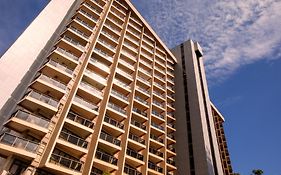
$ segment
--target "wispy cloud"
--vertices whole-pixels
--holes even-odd
[[[281,12],[281,0],[235,0],[231,1],[221,0],[154,0],[152,1],[142,1],[141,11],[145,11],[144,16],[157,32],[163,40],[167,43],[169,47],[173,47],[178,44],[190,38],[199,41],[205,50],[205,63],[209,79],[223,79],[232,73],[241,66],[263,59],[275,59],[281,56]]]

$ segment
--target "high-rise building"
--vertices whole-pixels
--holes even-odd
[[[215,106],[215,105],[211,103],[212,110],[212,114],[214,118],[216,132],[217,140],[219,148],[221,159],[224,175],[233,175],[233,172],[231,164],[230,157],[226,140],[223,124],[225,120],[223,116]]]
[[[52,0],[0,59],[0,127],[1,131],[0,142],[0,175],[84,175],[121,174],[138,175],[224,175],[217,134],[210,103],[202,59],[202,51],[198,43],[188,41],[173,50],[174,56],[128,0]]]

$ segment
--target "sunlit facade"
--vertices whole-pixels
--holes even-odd
[[[67,1],[51,0],[48,5],[4,55],[0,60],[0,78],[2,82],[0,96],[0,120],[1,127],[0,146],[0,175],[100,175],[104,174],[155,175],[182,175],[205,174],[221,174],[222,167],[219,163],[214,167],[215,161],[213,156],[220,158],[217,154],[210,156],[211,161],[201,168],[196,160],[193,169],[189,165],[189,158],[178,157],[178,152],[184,153],[190,145],[179,141],[184,135],[180,135],[187,127],[176,121],[183,116],[177,112],[182,110],[181,101],[185,94],[181,92],[182,80],[176,78],[182,76],[177,66],[178,60],[153,31],[133,6],[129,0],[71,0]],[[215,143],[217,149],[217,142],[206,141],[206,148]],[[209,152],[204,155],[200,152],[202,160],[209,156]],[[196,135],[192,140],[197,140]],[[187,145],[178,145],[182,143]]]

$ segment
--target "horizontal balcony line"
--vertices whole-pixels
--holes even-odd
[[[59,138],[60,138],[68,142],[80,147],[87,149],[88,143],[88,142],[81,138],[79,138],[79,137],[63,131],[62,130],[59,136]]]
[[[48,128],[48,127],[50,123],[50,121],[45,119],[45,118],[40,117],[24,111],[20,110],[19,110],[12,116],[22,120],[26,121],[30,123],[35,124],[44,128]]]
[[[53,163],[63,167],[65,167],[72,170],[80,172],[82,171],[82,169],[84,162],[75,160],[59,155],[52,153],[50,159],[50,163]]]
[[[89,128],[93,128],[94,127],[94,123],[91,121],[76,114],[72,112],[69,112],[67,116],[67,118],[73,121]]]

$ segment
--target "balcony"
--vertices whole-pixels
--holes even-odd
[[[165,129],[164,127],[153,122],[151,122],[151,125],[156,128],[162,131],[166,130]]]
[[[94,52],[98,54],[104,58],[112,63],[113,62],[113,58],[105,52],[100,49],[96,48],[95,47]]]
[[[152,110],[152,114],[158,117],[159,118],[164,119],[164,116],[157,112],[158,111]]]
[[[154,104],[159,107],[163,109],[164,108],[165,108],[163,104],[158,102],[159,101],[153,100],[153,104]]]
[[[129,139],[133,140],[141,144],[145,145],[145,140],[141,138],[140,137],[133,134],[129,133]]]
[[[89,25],[89,24],[78,17],[76,17],[75,20],[77,21],[83,26],[90,31],[91,31],[95,28],[93,26]]]
[[[139,70],[146,74],[147,75],[151,77],[151,72],[144,69],[140,67],[139,66]]]
[[[145,116],[143,117],[147,118],[147,113],[136,108],[133,108],[133,112],[134,112],[141,115],[141,116]]]
[[[161,143],[164,143],[164,140],[162,138],[155,136],[157,135],[150,134],[150,138]]]
[[[81,9],[78,11],[80,12],[90,19],[96,23],[98,22],[98,18],[97,20],[94,16],[87,12]],[[89,3],[85,3],[86,6],[89,7],[88,4]]]
[[[68,57],[68,58],[72,58],[70,59],[74,60],[75,64],[79,59],[79,58],[70,52],[62,48],[58,47],[54,50],[57,51],[62,54]]]
[[[165,90],[165,86],[160,84],[156,82],[154,82],[154,86],[155,85],[163,90]]]
[[[0,137],[0,152],[1,154],[6,156],[15,155],[26,158],[30,160],[35,158],[36,157],[36,153],[39,146],[39,143],[31,141],[27,139],[17,136],[13,135],[9,133],[3,133]]]
[[[137,159],[143,161],[144,158],[143,155],[142,155],[135,151],[131,149],[129,149],[127,148],[126,154],[129,156]]]
[[[80,85],[81,87],[86,89],[87,90],[91,92],[91,95],[96,95],[100,98],[102,98],[103,94],[101,90],[96,88],[96,87],[93,86],[84,81],[81,81]]]
[[[168,150],[172,152],[175,153],[176,151],[173,145],[168,145],[167,147],[167,151]]]
[[[89,175],[103,175],[103,171],[94,167],[93,167],[91,171],[91,174]]]
[[[174,160],[172,159],[167,159],[167,163],[173,166],[175,166],[176,165]]]
[[[175,138],[174,134],[170,133],[166,135],[168,136],[167,137],[173,140],[175,140]]]
[[[85,72],[89,77],[98,83],[104,85],[102,86],[106,86],[107,82],[107,78],[103,77],[96,73],[88,69],[86,69]]]
[[[121,123],[113,119],[108,116],[105,116],[104,121],[105,122],[110,124],[118,128],[123,129],[124,129],[124,124]]]
[[[116,49],[116,47],[114,47],[110,44],[109,44],[103,40],[102,39],[98,39],[99,42],[105,46],[111,49],[113,52],[114,53]]]
[[[64,131],[61,131],[60,136],[59,134],[59,138],[70,143],[75,145],[76,146],[86,149],[87,149],[88,145],[88,142],[81,138],[77,136],[71,134]]]
[[[175,115],[174,112],[167,112],[167,115],[174,119],[175,119]]]
[[[149,105],[149,103],[141,98],[137,96],[135,96],[135,100],[139,101],[141,104]]]
[[[22,106],[23,106],[31,111],[35,111],[43,108],[50,116],[57,112],[58,108],[59,102],[51,97],[43,94],[39,92],[33,91],[35,90],[30,90],[25,96],[21,102],[20,102]]]
[[[167,123],[168,126],[174,129],[175,129],[175,124],[173,123]]]
[[[123,101],[124,99],[127,103],[128,100],[128,97],[120,93],[119,92],[112,89],[111,91],[111,95],[112,94],[122,99]]]
[[[90,63],[96,67],[96,68],[101,69],[104,73],[109,74],[110,70],[110,67],[104,63],[96,59],[91,57],[90,59]]]
[[[163,82],[165,82],[165,77],[161,77],[160,75],[154,74],[156,78],[157,78]]]
[[[86,137],[91,133],[93,132],[94,124],[92,121],[82,117],[77,114],[74,113],[70,111],[67,115],[67,119],[65,125],[67,125],[69,129],[70,128],[72,132],[77,133],[79,133],[82,137]]]
[[[123,88],[130,90],[131,88],[129,84],[127,84],[120,80],[116,79],[114,79],[114,83],[115,83],[121,86],[121,87],[125,87]]]
[[[112,31],[117,35],[120,36],[120,31],[119,31],[114,27],[111,25],[107,23],[105,23],[104,26],[105,26]]]
[[[124,169],[124,173],[125,173],[129,175],[141,175],[143,174],[136,169],[130,167],[126,165],[125,165]]]
[[[153,148],[149,148],[149,152],[162,158],[164,157],[164,156],[163,152],[161,152]]]
[[[133,77],[132,74],[130,74],[124,71],[119,68],[117,68],[116,72],[121,75],[128,80],[133,81]]]
[[[160,93],[156,91],[153,91],[153,93],[162,98],[165,99],[165,95]]]
[[[67,85],[63,83],[58,80],[54,79],[43,74],[42,74],[36,79],[40,80],[44,80],[43,81],[48,83],[52,85],[57,87],[62,90],[66,90]]]
[[[110,135],[105,133],[106,132],[101,132],[100,137],[101,139],[113,144],[117,146],[120,146],[121,145],[121,141],[118,139]]]
[[[94,104],[88,101],[87,101],[80,97],[76,95],[74,98],[73,104],[80,109],[76,109],[82,112],[84,112],[83,115],[84,116],[92,116],[92,114],[98,115],[98,106],[97,106]]]
[[[151,84],[150,81],[143,78],[139,76],[137,77],[139,80],[139,81],[145,84],[150,87]]]
[[[82,45],[77,41],[68,36],[64,35],[63,38],[63,39],[67,41],[75,46],[76,46],[80,49],[84,50],[84,46]]]
[[[12,128],[17,131],[21,133],[22,132],[29,131],[38,135],[42,137],[48,132],[49,120],[46,119],[39,116],[37,116],[28,112],[22,111],[23,110],[18,110],[13,116],[10,120],[9,119],[5,125],[9,126],[9,128]]]
[[[112,164],[116,166],[118,161],[118,159],[104,152],[97,150],[95,156],[96,158],[106,162]]]
[[[121,59],[119,59],[119,62],[126,66],[127,67],[132,70],[134,70],[134,66],[125,61]]]
[[[107,32],[103,30],[100,32],[109,38],[117,44],[118,42],[118,38],[115,37]]]
[[[80,30],[73,26],[70,26],[69,29],[70,29],[75,33],[85,38],[85,39],[89,39],[90,36],[89,36]]]
[[[108,107],[124,115],[126,115],[126,110],[125,110],[118,106],[112,103],[108,103]]]
[[[50,159],[50,161],[49,162],[56,165],[67,168],[68,169],[75,171],[81,172],[82,170],[83,164],[85,164],[81,161],[76,160],[69,158],[59,155],[52,153]]]
[[[131,122],[131,124],[145,131],[146,130],[146,126],[132,119]]]
[[[136,89],[142,92],[148,96],[150,96],[150,94],[149,90],[147,90],[139,86],[136,86]]]
[[[162,168],[151,162],[148,162],[148,168],[160,173],[163,173],[163,168]]]
[[[48,64],[56,68],[61,71],[66,73],[71,76],[72,76],[73,72],[74,71],[65,66],[59,63],[52,60],[49,60],[47,64]]]

